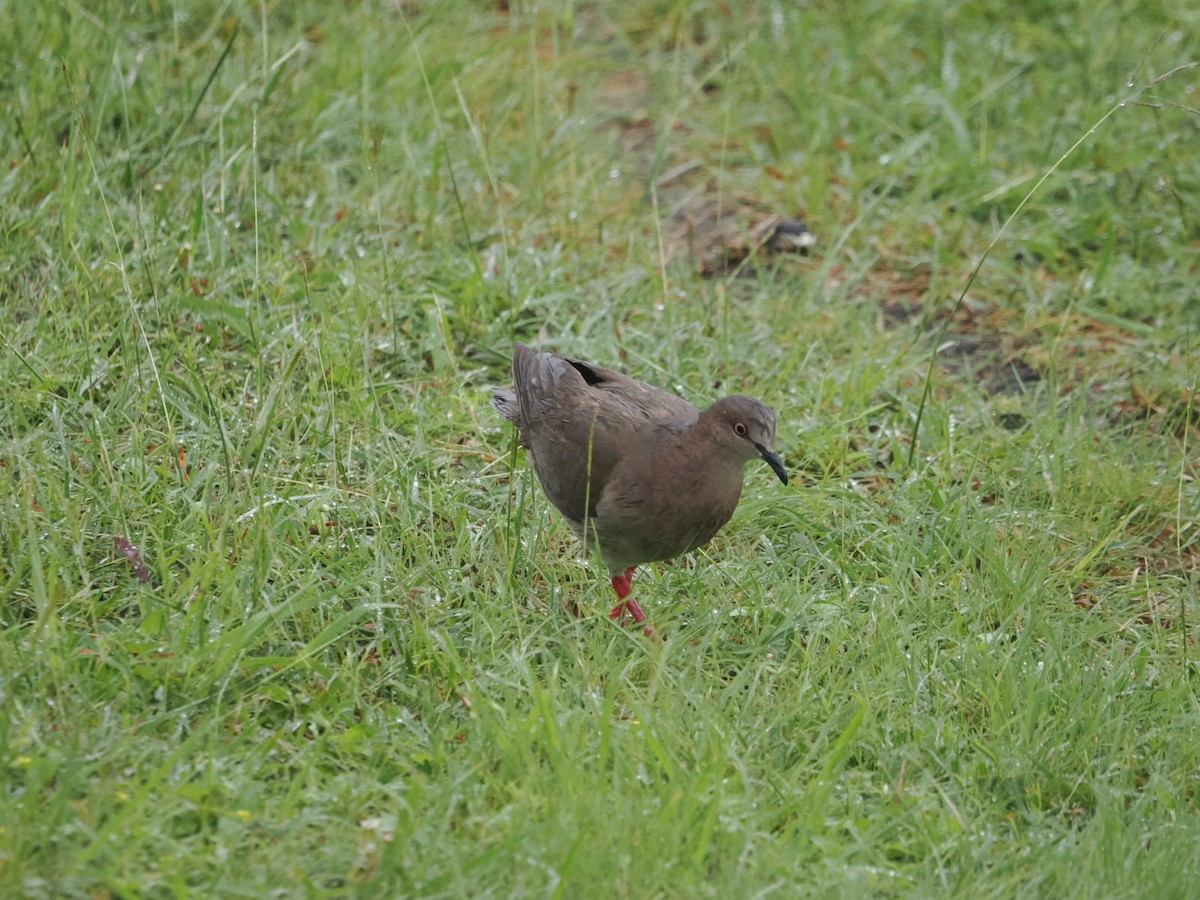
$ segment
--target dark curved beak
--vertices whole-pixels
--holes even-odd
[[[782,460],[779,454],[773,451],[769,450],[761,444],[755,443],[755,447],[759,452],[764,461],[768,464],[784,485],[788,484],[788,476],[783,464]]]

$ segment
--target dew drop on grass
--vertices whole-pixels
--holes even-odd
[[[770,20],[773,36],[777,41],[783,41],[786,37],[786,21],[784,17],[782,9],[779,4],[773,4],[770,16]]]

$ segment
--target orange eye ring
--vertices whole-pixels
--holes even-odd
[[[735,434],[741,437],[746,437],[748,430],[745,424],[741,422],[735,422],[732,427]]]

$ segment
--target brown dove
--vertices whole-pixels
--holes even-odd
[[[637,601],[628,598],[633,574],[639,564],[673,558],[706,544],[732,516],[741,495],[746,462],[761,457],[786,486],[789,477],[775,448],[775,418],[771,409],[757,400],[739,395],[724,397],[703,410],[674,395],[600,366],[540,351],[517,342],[512,363],[514,390],[494,390],[493,405],[516,426],[544,491],[586,549],[597,548],[609,570],[619,602],[609,615],[616,620],[627,610],[638,624],[646,618]]]

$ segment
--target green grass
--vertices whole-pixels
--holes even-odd
[[[800,4],[464,3],[121,4],[3,6],[0,313],[0,893],[9,896],[752,896],[1191,897],[1200,870],[1197,584],[1200,171],[1196,166],[1198,68],[1180,70],[1108,116],[1017,211],[1040,177],[1118,103],[1176,67],[1200,61],[1200,16],[1191,4]],[[488,399],[516,338],[593,359],[705,402],[724,393],[749,392],[775,407],[791,486],[753,465],[736,519],[686,565],[644,567],[633,587],[664,642],[610,623],[607,578],[579,555]],[[808,223],[821,239],[812,256],[752,260],[736,272],[697,273],[702,212],[747,201]],[[148,569],[144,584],[113,538],[132,541]],[[973,268],[1016,211],[962,299]]]

